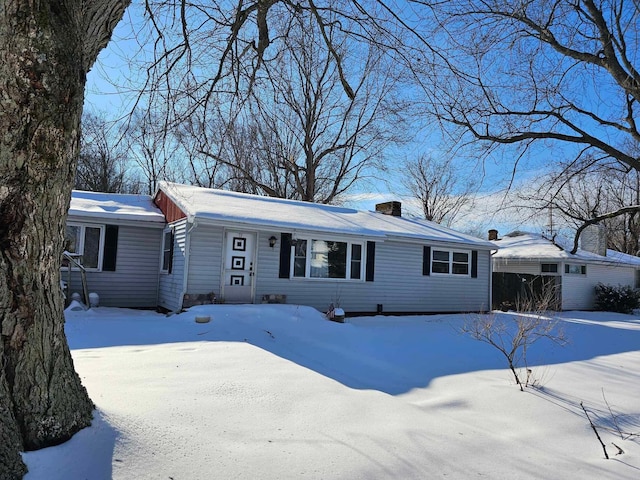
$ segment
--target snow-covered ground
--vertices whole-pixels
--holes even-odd
[[[570,344],[564,347],[540,341],[528,351],[529,366],[541,386],[519,392],[499,351],[457,332],[470,317],[466,315],[354,318],[343,324],[330,322],[312,308],[287,305],[214,306],[192,308],[189,312],[169,317],[149,312],[102,308],[81,312],[68,312],[66,329],[77,370],[97,407],[93,424],[61,446],[23,454],[29,469],[26,479],[290,479],[434,479],[438,478],[541,479],[640,479],[640,316],[603,313],[567,312],[560,314]],[[612,459],[605,461],[603,451],[580,406],[582,401],[592,417]],[[211,323],[195,323],[195,315],[211,315]],[[613,442],[625,452],[620,456]]]

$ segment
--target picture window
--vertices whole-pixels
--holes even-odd
[[[359,243],[316,239],[298,239],[293,242],[292,251],[293,260],[292,265],[292,277],[297,278],[332,279],[361,280],[363,276],[363,245]]]

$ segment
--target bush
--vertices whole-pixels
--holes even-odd
[[[596,298],[595,309],[603,311],[609,311],[623,313],[631,313],[636,308],[640,308],[640,292],[628,286],[617,286],[598,284],[595,286],[596,292]]]

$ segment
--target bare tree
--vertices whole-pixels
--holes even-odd
[[[443,122],[466,132],[467,138],[479,140],[491,154],[500,146],[508,150],[516,166],[530,153],[547,157],[540,165],[560,165],[562,169],[577,172],[597,164],[616,162],[631,170],[640,170],[638,107],[640,99],[640,77],[637,52],[640,35],[640,11],[636,2],[625,0],[602,1],[592,0],[565,1],[545,0],[506,2],[499,0],[457,0],[434,4],[432,8],[421,2],[423,23],[414,30],[441,48],[434,51],[425,47],[414,69],[418,78],[432,78],[432,82],[422,82],[427,98],[427,108]],[[628,210],[604,212],[589,221],[627,214]],[[435,29],[426,33],[423,25],[436,25]],[[627,207],[640,208],[636,203]]]
[[[80,150],[75,180],[75,189],[114,193],[137,193],[138,183],[130,174],[128,168],[129,155],[126,147],[122,141],[122,135],[118,130],[118,123],[106,121],[105,114],[85,113],[82,118],[82,122]]]
[[[261,169],[262,164],[260,160],[264,146],[256,125],[249,114],[246,119],[237,112],[232,115],[210,105],[207,111],[195,113],[182,121],[177,129],[177,137],[188,161],[189,176],[188,181],[197,185],[210,188],[225,188],[246,193],[263,194],[286,198],[286,190],[277,184],[278,176],[271,170]],[[270,139],[265,148],[274,148],[274,142],[278,139]]]
[[[330,203],[354,185],[365,172],[375,165],[385,147],[398,138],[401,102],[392,98],[392,90],[396,82],[391,68],[384,61],[385,57],[373,44],[358,45],[339,30],[335,14],[328,11],[323,19],[324,28],[319,30],[316,18],[310,13],[299,14],[292,20],[285,20],[287,36],[281,40],[282,50],[264,66],[261,74],[253,74],[251,95],[241,102],[226,100],[224,94],[213,95],[206,105],[193,107],[187,102],[189,115],[179,114],[181,140],[188,143],[200,156],[197,167],[191,163],[198,184],[204,176],[211,184],[212,177],[203,173],[207,170],[218,174],[223,164],[230,181],[225,185],[253,193],[325,203]],[[354,60],[349,78],[351,97],[345,90],[342,80],[346,74],[335,61],[336,53],[342,61]],[[332,46],[329,50],[323,38]]]
[[[607,237],[608,248],[633,255],[640,255],[640,213],[635,206],[640,204],[640,171],[629,170],[618,164],[597,165],[587,171],[577,172],[551,173],[542,177],[532,188],[520,193],[520,198],[525,202],[518,208],[536,211],[547,208],[555,216],[555,222],[566,224],[575,230],[597,222],[604,226]],[[574,237],[574,250],[578,246]]]
[[[179,152],[179,146],[177,140],[165,129],[161,120],[146,112],[142,114],[135,113],[126,128],[125,134],[130,162],[141,172],[140,189],[153,196],[158,187],[158,183],[163,180],[172,181],[181,179],[176,171],[181,170],[171,161],[176,158],[180,158],[183,152]]]
[[[403,182],[405,186],[420,203],[424,215],[427,220],[450,226],[463,208],[470,205],[473,200],[473,191],[478,185],[472,176],[467,177],[455,168],[452,158],[436,159],[422,155],[415,159],[407,162]]]

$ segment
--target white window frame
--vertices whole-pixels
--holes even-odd
[[[337,237],[310,236],[308,237],[298,237],[293,241],[306,241],[305,272],[305,276],[294,276],[295,264],[295,253],[296,245],[291,245],[289,278],[295,280],[353,282],[365,282],[366,252],[366,242],[362,241],[355,241]],[[327,277],[311,277],[311,252],[313,241],[321,241],[343,243],[347,245],[345,272],[345,278]],[[360,259],[359,278],[351,278],[351,270],[353,245],[359,245],[361,250]]]
[[[78,251],[73,253],[84,256],[85,245],[86,241],[86,228],[95,228],[100,230],[100,235],[98,249],[97,267],[88,267],[86,266],[83,258],[82,264],[85,270],[90,271],[102,271],[105,240],[105,224],[92,224],[86,223],[68,222],[65,227],[79,227],[79,238]],[[77,270],[78,268],[72,265],[72,269]],[[65,248],[66,246],[66,234],[65,236]]]
[[[166,243],[167,234],[169,234],[170,241],[175,242],[173,230],[169,226],[163,230],[162,237],[162,243],[160,255],[160,273],[168,274],[169,270],[168,266],[174,261],[171,255],[168,264],[166,269],[164,263],[164,258]],[[169,245],[169,251],[171,251],[171,245]]]
[[[470,250],[439,248],[435,248],[431,247],[430,270],[431,275],[441,276],[464,277],[471,277],[472,261],[472,251]],[[448,273],[434,271],[434,262],[441,263],[446,263],[442,260],[433,260],[436,252],[448,252]],[[467,254],[467,262],[464,263],[468,266],[466,274],[453,272],[453,267],[454,263],[460,264],[463,262],[453,262],[455,252],[456,253]]]
[[[540,271],[541,275],[560,275],[561,273],[560,267],[558,263],[559,262],[541,262],[540,267]],[[549,271],[543,271],[542,266],[544,265],[554,265],[556,266],[556,270],[555,272]]]

